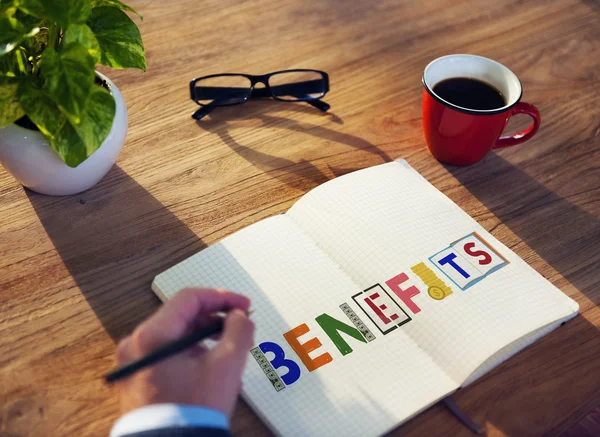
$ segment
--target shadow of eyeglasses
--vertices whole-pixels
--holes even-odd
[[[203,121],[196,121],[197,125],[206,131],[216,135],[233,151],[257,168],[293,188],[302,191],[306,191],[330,179],[312,160],[301,159],[297,160],[268,154],[249,144],[244,144],[231,132],[251,124],[255,127],[263,126],[306,134],[332,142],[338,143],[371,154],[369,161],[373,160],[373,164],[392,161],[391,157],[378,147],[362,138],[333,129],[329,121],[343,126],[343,120],[332,112],[316,115],[310,109],[300,105],[283,105],[278,102],[271,104],[263,104],[255,100],[245,105],[228,108],[228,111],[216,112]],[[328,168],[336,177],[357,170],[353,164],[333,167],[327,163]],[[326,119],[325,123],[315,124],[296,120],[296,116],[304,114],[313,119]],[[363,159],[362,164],[359,168],[366,166]],[[261,124],[256,126],[257,120]]]

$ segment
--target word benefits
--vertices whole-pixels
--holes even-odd
[[[465,290],[495,271],[508,264],[507,260],[476,233],[472,233],[452,243],[446,248],[429,257],[428,260],[444,277],[461,290]],[[351,296],[352,300],[382,335],[386,335],[412,320],[411,316],[419,313],[421,309],[413,299],[422,292],[417,286],[404,284],[410,279],[407,273],[402,272],[384,282],[393,294],[390,294],[378,283],[357,294]],[[301,378],[301,369],[297,360],[286,357],[284,349],[275,342],[264,341],[250,352],[278,393]],[[375,335],[348,303],[344,302],[339,307],[350,323],[339,320],[325,313],[314,318],[322,330],[331,340],[342,356],[352,354],[353,350],[341,333],[363,343],[369,343],[376,339]],[[327,351],[313,358],[308,355],[323,345],[317,336],[301,344],[298,338],[311,331],[305,322],[282,335],[307,371],[311,372],[333,361],[333,356]],[[409,268],[411,272],[425,284],[428,296],[436,301],[440,301],[453,294],[452,289],[423,261]],[[287,369],[286,373],[278,372],[278,369]],[[266,358],[268,353],[272,353],[272,359]]]

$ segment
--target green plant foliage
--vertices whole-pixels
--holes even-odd
[[[55,152],[70,166],[75,167],[89,157],[102,143],[110,131],[116,110],[114,98],[104,87],[94,85],[96,63],[116,68],[133,68],[146,69],[145,53],[140,33],[136,25],[123,10],[142,16],[119,0],[0,0],[0,127],[7,126],[25,115],[37,126]]]
[[[52,23],[56,24],[62,28],[66,28],[69,24],[85,22],[90,15],[91,11],[91,2],[88,0],[16,0],[15,3],[18,8],[24,12],[40,19],[44,19]]]
[[[92,0],[91,3],[92,8],[100,7],[105,6],[115,7],[119,9],[131,12],[137,15],[143,21],[143,16],[137,12],[132,8],[124,4],[118,0]]]
[[[28,75],[30,68],[27,56],[27,51],[21,47],[18,48],[0,57],[0,77],[14,77]],[[2,107],[2,100],[0,100],[0,107]]]
[[[84,47],[88,50],[88,53],[97,64],[100,60],[100,47],[97,38],[91,29],[85,24],[71,24],[66,30],[63,35],[63,45],[68,46],[71,44],[78,44]]]
[[[146,64],[140,32],[134,22],[121,10],[110,7],[100,7],[93,9],[89,24],[96,37],[101,48],[101,63],[116,68],[138,68],[146,71]]]
[[[79,123],[82,112],[84,112],[88,97],[94,81],[94,68],[95,64],[86,47],[80,44],[73,43],[65,46],[59,53],[50,47],[44,53],[43,60],[41,66],[41,71],[46,89],[58,105],[62,112],[73,120],[75,124]]]
[[[76,125],[58,109],[56,103],[41,89],[37,88],[30,82],[22,82],[19,87],[20,103],[32,121],[37,125],[48,140],[50,146],[68,166],[75,167],[89,156],[99,147],[110,131],[115,112],[115,101],[106,89],[99,87],[93,87],[88,98],[85,113]]]
[[[3,29],[0,42],[0,56],[1,56],[11,51],[18,46],[19,43],[26,38],[31,37],[38,33],[40,29],[35,25],[31,29],[27,30],[25,26],[15,18],[9,15],[5,12],[0,12],[0,29]]]
[[[0,102],[3,102],[2,112],[0,110],[0,125],[4,125],[12,123],[15,120],[21,117],[25,114],[20,104],[17,94],[17,90],[19,83],[18,77],[0,77]]]

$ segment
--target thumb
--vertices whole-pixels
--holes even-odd
[[[228,358],[244,358],[252,346],[254,334],[254,323],[248,317],[245,312],[238,309],[231,310],[225,319],[223,332],[220,341],[214,349],[220,355],[224,355]]]

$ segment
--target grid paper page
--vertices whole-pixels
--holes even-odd
[[[536,330],[516,340],[494,354],[478,367],[467,379],[462,386],[464,387],[470,384],[507,359],[513,356],[526,347],[534,343],[538,339],[549,333],[564,323],[561,321],[551,323],[544,327]]]
[[[518,347],[518,339],[547,325],[575,316],[579,306],[557,289],[495,238],[402,160],[366,169],[337,178],[312,190],[297,202],[287,214],[346,272],[362,290],[378,283],[392,295],[393,291],[385,282],[404,272],[408,278],[401,288],[413,285],[421,292],[412,298],[418,312],[407,309],[413,320],[400,328],[407,334],[443,369],[460,385],[481,365],[500,350],[516,342],[514,347],[505,349],[506,354]],[[474,231],[510,262],[462,291],[428,259]],[[440,300],[432,299],[427,293],[428,288],[410,268],[424,262],[453,292]],[[497,356],[490,362],[497,364],[502,360]]]
[[[285,436],[377,436],[383,434],[455,390],[459,387],[400,329],[393,335],[382,336],[366,318],[362,317],[376,337],[372,342],[364,343],[342,334],[354,351],[343,356],[314,319],[324,313],[350,324],[340,307],[345,302],[360,316],[360,310],[351,297],[362,291],[286,216],[276,216],[257,223],[230,236],[154,278],[153,289],[164,299],[170,298],[187,285],[226,288],[245,294],[252,299],[253,319],[256,325],[255,344],[274,342],[283,348],[286,357],[296,361],[301,369],[300,378],[277,393],[253,357],[249,356],[244,376],[244,397],[275,433]],[[282,335],[304,322],[311,330],[298,338],[302,344],[317,336],[323,345],[309,354],[314,358],[327,351],[334,360],[311,372],[306,369]],[[282,367],[278,372],[281,378],[287,373]]]

